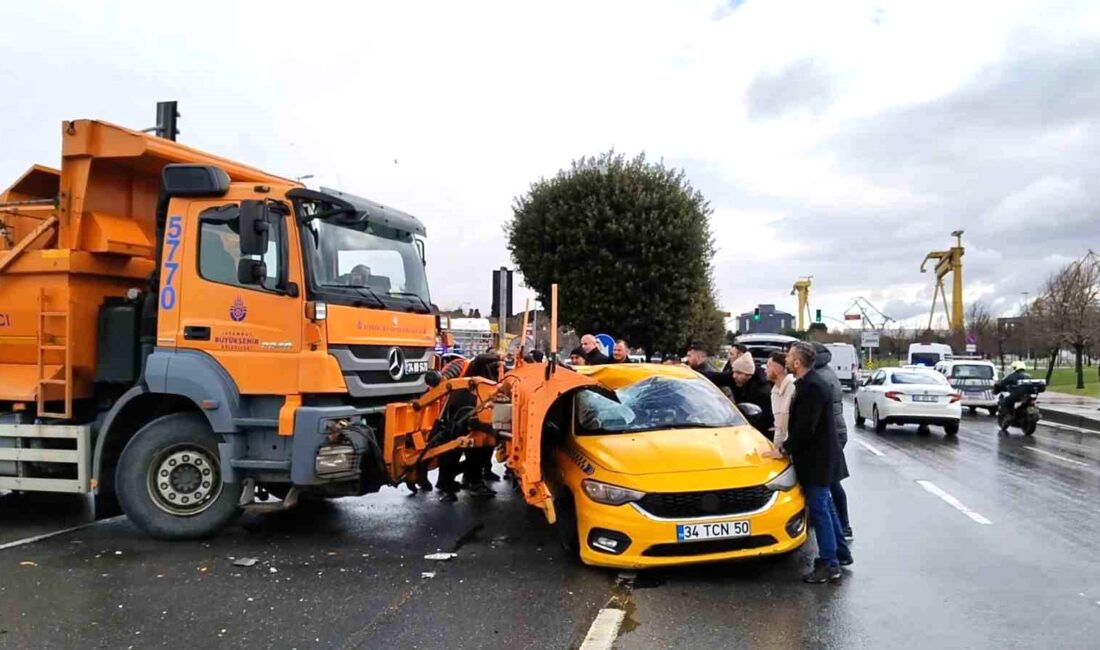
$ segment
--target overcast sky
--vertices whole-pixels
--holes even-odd
[[[736,314],[764,302],[795,312],[790,286],[801,275],[814,275],[811,305],[838,319],[855,296],[865,296],[894,318],[920,322],[930,305],[933,277],[917,271],[925,252],[950,247],[952,230],[965,228],[967,300],[986,299],[998,313],[1014,313],[1052,270],[1100,244],[1097,174],[1100,170],[1100,2],[841,2],[758,0],[727,2],[639,2],[241,3],[226,0],[158,5],[145,2],[0,3],[0,184],[6,185],[32,163],[59,164],[61,120],[88,116],[140,129],[152,125],[156,100],[180,100],[182,142],[290,177],[313,173],[310,185],[336,186],[416,214],[428,225],[429,276],[434,302],[445,308],[465,304],[488,308],[491,269],[509,262],[502,231],[515,195],[581,156],[613,148],[681,167],[711,202],[718,249],[715,265],[721,306]]]

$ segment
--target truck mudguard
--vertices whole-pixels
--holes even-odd
[[[146,360],[144,375],[145,384],[151,392],[173,394],[187,397],[201,408],[216,433],[233,433],[239,430],[234,420],[249,415],[242,410],[241,398],[234,381],[218,362],[203,352],[191,350],[172,350],[157,348]],[[203,407],[204,402],[214,402],[214,408]]]

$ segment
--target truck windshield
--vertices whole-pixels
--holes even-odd
[[[603,434],[630,433],[662,429],[724,427],[744,425],[746,421],[727,398],[706,379],[683,379],[657,376],[644,379],[616,390],[617,401],[592,390],[585,390],[577,393],[576,408],[580,434]]]
[[[430,312],[430,302],[424,265],[416,240],[412,234],[365,221],[352,223],[315,219],[309,223],[317,249],[317,263],[314,273],[317,284],[327,288],[345,289],[381,301],[389,308],[399,304],[424,313]]]

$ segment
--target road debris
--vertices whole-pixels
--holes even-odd
[[[37,567],[38,565],[36,562],[32,561],[24,561],[20,562],[20,566],[22,566]]]
[[[448,561],[459,556],[457,553],[443,552],[438,552],[424,556],[424,559],[434,561]]]
[[[232,560],[232,564],[235,566],[246,567],[251,567],[258,563],[258,558],[237,558]]]
[[[431,579],[435,577],[436,576],[436,572],[422,572],[421,575],[422,579]]]

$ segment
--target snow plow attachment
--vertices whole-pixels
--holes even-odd
[[[393,482],[414,484],[422,474],[436,467],[440,456],[456,449],[487,446],[497,448],[497,457],[511,470],[526,503],[541,509],[550,524],[556,521],[552,494],[544,481],[542,468],[543,432],[547,414],[561,396],[581,388],[598,385],[596,381],[559,365],[517,362],[517,366],[503,375],[499,382],[469,377],[444,378],[416,401],[388,404],[385,419],[385,462]],[[476,396],[476,406],[464,417],[477,419],[479,430],[460,426],[469,433],[452,437],[448,433],[457,427],[442,418],[447,400],[459,391],[466,391]]]

